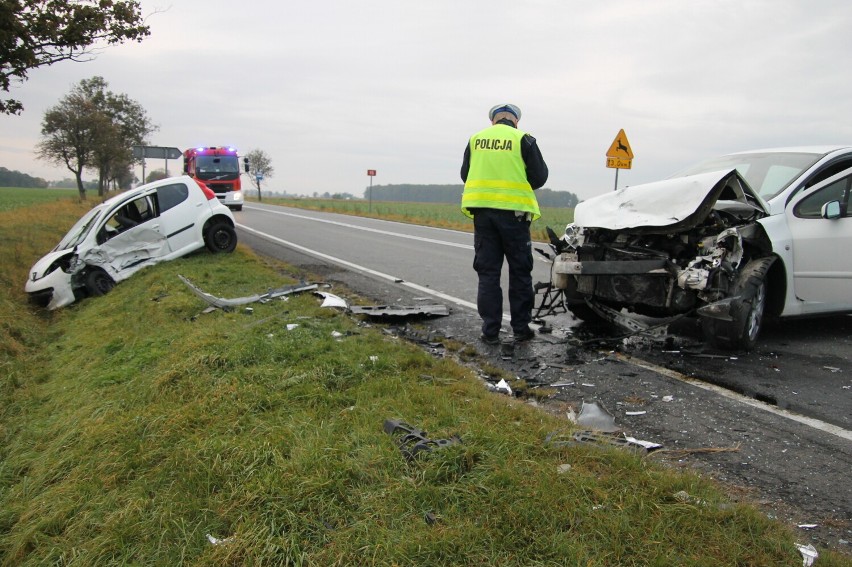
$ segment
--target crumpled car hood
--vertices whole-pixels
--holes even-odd
[[[735,169],[705,173],[628,187],[584,201],[576,206],[574,217],[574,225],[585,228],[600,228],[612,230],[628,230],[632,232],[652,232],[664,227],[669,231],[676,232],[690,229],[702,222],[710,213],[719,201],[729,201],[753,208],[764,215],[768,213],[769,207],[749,186],[739,173]]]

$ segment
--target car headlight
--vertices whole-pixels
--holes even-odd
[[[71,273],[75,271],[80,263],[79,257],[75,254],[72,253],[58,258],[51,263],[41,276],[42,278],[47,276],[58,269],[62,269],[65,273]],[[37,272],[34,271],[31,276],[33,281],[40,279]]]
[[[240,191],[236,191],[238,192],[234,192],[233,197],[235,201],[243,200],[242,199],[242,192]]]

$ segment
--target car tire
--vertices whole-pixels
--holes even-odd
[[[216,253],[229,253],[235,250],[237,243],[237,237],[235,229],[229,224],[223,221],[218,221],[210,224],[206,230],[204,236],[205,244],[209,251]]]
[[[86,274],[85,279],[85,287],[89,296],[94,297],[98,297],[108,294],[115,286],[115,282],[105,271],[98,269],[93,269]]]
[[[748,351],[754,348],[765,319],[767,299],[767,275],[774,258],[761,258],[749,262],[739,274],[729,294],[733,297],[740,296],[740,302],[731,307],[731,322],[707,317],[702,319],[702,326],[706,339],[716,347]]]

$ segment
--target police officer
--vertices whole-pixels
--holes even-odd
[[[516,128],[522,115],[520,109],[512,104],[500,104],[490,109],[488,116],[493,125],[471,136],[465,151],[460,177],[465,182],[461,205],[464,214],[473,218],[475,255],[473,266],[478,275],[477,307],[482,321],[482,341],[497,345],[501,326],[503,296],[500,281],[504,256],[509,266],[509,297],[512,328],[515,342],[529,340],[536,334],[530,327],[535,296],[532,281],[533,260],[530,231],[530,223],[541,216],[534,191],[543,186],[548,176],[548,170],[534,137]]]

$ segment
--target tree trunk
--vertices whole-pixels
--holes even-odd
[[[81,201],[86,201],[85,189],[82,178],[82,170],[78,171],[74,171],[76,179],[79,194]]]

